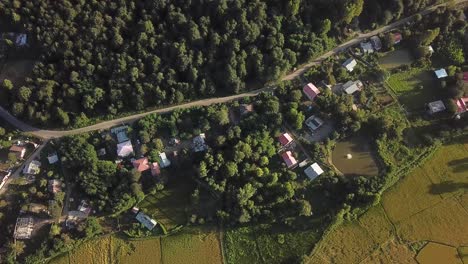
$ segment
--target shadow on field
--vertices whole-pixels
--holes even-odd
[[[457,173],[460,172],[468,171],[468,158],[464,158],[462,159],[454,160],[447,163],[450,167],[452,167],[453,172]]]
[[[437,184],[431,184],[429,192],[432,194],[438,195],[446,193],[450,193],[461,189],[468,189],[468,183],[459,183],[451,181],[447,181]]]

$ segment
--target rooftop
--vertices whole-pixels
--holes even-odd
[[[288,168],[290,168],[296,165],[297,164],[297,160],[294,157],[291,151],[287,151],[282,154],[281,155]]]
[[[205,133],[203,133],[197,136],[193,139],[193,147],[195,152],[199,152],[207,150],[208,147],[207,146],[205,142],[205,137],[206,139]]]
[[[134,161],[132,163],[135,169],[140,172],[146,171],[146,170],[150,169],[149,162],[148,163],[148,158],[144,157]]]
[[[444,104],[441,100],[437,100],[439,101],[436,101],[428,103],[428,110],[430,114],[432,114],[444,111],[446,108]]]
[[[147,215],[142,212],[139,212],[135,217],[137,221],[138,221],[146,227],[147,229],[152,230],[157,225],[157,221],[151,218]]]
[[[443,69],[441,69],[434,71],[434,72],[438,79],[444,78],[449,76],[448,75],[445,69],[441,68]]]
[[[21,217],[17,218],[14,234],[15,239],[29,239],[31,238],[32,230],[33,232],[34,221],[32,217]]]
[[[133,154],[133,146],[130,140],[125,142],[119,143],[117,146],[117,155],[120,157],[126,157],[132,154]]]
[[[350,58],[346,60],[342,65],[344,67],[350,72],[352,72],[354,69],[356,65],[357,67],[357,62],[354,58]]]
[[[303,87],[303,91],[310,100],[314,100],[316,96],[317,97],[319,93],[320,95],[320,90],[313,84],[311,83],[309,83]]]
[[[320,166],[319,167],[318,163],[313,163],[313,164],[306,168],[304,172],[310,180],[314,180],[316,178],[324,172]]]
[[[284,146],[288,145],[289,144],[293,141],[293,138],[288,134],[290,133],[284,133],[278,138],[281,145]]]

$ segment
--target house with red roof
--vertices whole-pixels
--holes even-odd
[[[318,95],[319,93],[320,95],[320,90],[313,84],[312,83],[308,83],[307,85],[303,87],[303,91],[309,99],[313,101]]]
[[[161,174],[160,167],[158,163],[156,162],[155,162],[150,165],[151,173],[152,176],[157,176]]]
[[[463,80],[466,82],[468,82],[468,72],[463,72]]]
[[[463,97],[465,98],[460,98],[456,100],[455,101],[455,102],[457,106],[457,113],[460,114],[464,113],[468,111],[468,97]]]
[[[150,169],[150,164],[149,166],[148,158],[144,157],[137,160],[134,160],[132,163],[134,167],[137,171],[142,172],[147,170]]]
[[[9,151],[12,153],[14,153],[19,160],[23,159],[26,152],[26,147],[17,145],[14,145],[10,147]]]
[[[288,134],[290,133],[283,133],[278,139],[281,145],[284,147],[288,145],[293,142],[293,138]]]
[[[281,154],[281,155],[288,168],[290,168],[294,167],[297,163],[297,161],[293,155],[291,151],[287,151]]]

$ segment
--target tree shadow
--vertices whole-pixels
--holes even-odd
[[[438,184],[432,184],[429,189],[429,193],[437,195],[441,195],[441,194],[454,192],[460,189],[468,189],[468,183],[462,183],[450,181],[445,181]]]
[[[447,163],[448,165],[448,166],[452,167],[452,171],[456,173],[467,171],[468,171],[468,157],[466,158],[455,160],[453,160]]]

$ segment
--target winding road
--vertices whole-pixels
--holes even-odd
[[[212,98],[204,99],[187,103],[150,111],[99,123],[90,126],[77,129],[60,131],[61,130],[46,130],[34,127],[27,124],[13,116],[6,110],[0,106],[0,117],[4,119],[17,128],[23,131],[46,140],[71,135],[110,128],[125,123],[131,123],[147,115],[154,113],[163,113],[170,112],[177,109],[182,109],[197,106],[204,106],[232,101],[247,97],[256,96],[262,92],[272,91],[275,87],[266,87],[264,88],[240,94],[224,97]],[[285,76],[282,80],[291,80],[299,76],[313,66],[320,64],[324,60],[349,48],[372,36],[389,31],[415,19],[416,14],[406,18],[364,34],[360,34],[354,38],[342,44],[320,56],[291,73]],[[417,13],[421,15],[426,15],[431,13],[439,7],[447,5],[449,3],[437,4]],[[460,4],[468,2],[468,0],[455,0],[453,4]]]

